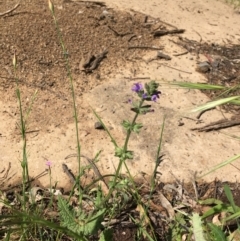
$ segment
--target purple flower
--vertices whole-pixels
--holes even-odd
[[[147,93],[144,93],[142,96],[143,99],[146,99],[148,97]]]
[[[161,93],[159,90],[158,92],[153,95],[152,94],[151,100],[155,102],[156,102],[159,97],[160,99],[159,94],[161,94]]]
[[[46,165],[50,168],[52,166],[52,162],[48,160],[46,161]]]
[[[143,90],[143,87],[141,83],[135,83],[132,88],[132,92],[133,91],[137,93]]]

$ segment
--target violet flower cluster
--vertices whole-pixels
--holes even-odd
[[[159,84],[154,81],[149,82],[151,83],[145,84],[145,91],[142,84],[140,83],[135,83],[132,88],[132,92],[133,91],[138,94],[138,95],[141,99],[149,101],[153,101],[156,102],[160,97],[161,92],[158,89]]]

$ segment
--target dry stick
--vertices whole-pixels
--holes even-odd
[[[189,51],[185,51],[185,52],[177,54],[173,54],[173,56],[179,56],[184,55],[189,53]]]
[[[165,64],[162,64],[157,67],[159,67],[163,65],[164,66],[178,71],[189,74],[192,74],[192,72],[190,72],[182,70],[169,66]]]
[[[194,30],[198,35],[200,38],[199,42],[201,43],[202,42],[202,38],[200,34],[196,31]]]
[[[201,111],[197,116],[197,117],[195,118],[200,119],[203,114],[208,111],[211,110],[215,109],[217,107],[213,107],[211,108],[210,108],[206,110]]]
[[[126,79],[135,80],[142,79],[142,80],[146,79],[150,79],[150,77],[123,77]]]
[[[152,32],[152,33],[154,37],[158,37],[170,34],[180,34],[185,32],[185,30],[183,29],[177,29],[173,30],[158,30],[154,32]]]
[[[76,2],[85,3],[95,4],[104,7],[102,6],[106,6],[106,4],[104,2],[92,1],[76,0],[72,0],[72,2]]]
[[[91,66],[85,70],[88,72],[90,72],[96,69],[100,63],[106,56],[108,52],[108,50],[104,50],[102,53],[98,54],[95,58],[90,64]]]
[[[224,120],[220,120],[220,121],[213,122],[205,126],[197,128],[193,128],[190,130],[198,130],[200,132],[207,131],[205,132],[216,130],[222,129],[238,125],[240,125],[240,120],[236,119],[237,120],[227,120],[227,122],[224,118]]]
[[[94,161],[91,160],[91,159],[84,155],[81,155],[79,156],[85,158],[93,169],[93,170],[95,174],[99,179],[103,181],[103,182],[109,190],[109,186],[102,175]],[[66,157],[64,158],[67,159],[72,157],[76,157],[78,155],[76,154],[71,154]]]
[[[135,34],[131,36],[128,40],[129,43],[133,38],[137,37]]]
[[[113,31],[116,36],[124,37],[125,36],[130,34],[134,34],[132,32],[122,33],[124,34],[119,33],[111,27],[108,25],[108,28]]]
[[[9,13],[10,13],[16,9],[20,6],[20,3],[17,4],[11,9],[5,12],[1,13],[0,12],[0,16],[3,16]]]
[[[6,179],[8,175],[11,168],[11,164],[9,161],[8,166],[8,170],[7,168],[6,173],[5,171],[5,167],[1,172],[2,173],[5,172],[5,174],[4,175],[4,176],[0,178],[2,181],[2,179]]]
[[[163,47],[146,46],[129,46],[128,49],[137,49],[135,48],[142,49],[147,49],[158,50],[162,50],[165,48]]]

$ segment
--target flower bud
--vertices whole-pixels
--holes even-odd
[[[13,60],[13,64],[14,68],[16,68],[17,62],[16,53],[14,52]]]
[[[49,8],[52,13],[53,15],[54,13],[54,6],[51,0],[48,0],[48,2]]]

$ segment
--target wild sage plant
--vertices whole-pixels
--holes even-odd
[[[156,102],[160,97],[161,92],[158,90],[159,84],[154,81],[150,81],[144,85],[140,83],[135,83],[131,90],[136,93],[138,97],[138,101],[129,101],[132,105],[131,109],[135,114],[132,121],[127,120],[123,120],[121,124],[127,132],[125,141],[123,147],[119,147],[114,139],[100,118],[94,110],[94,112],[99,121],[101,122],[111,139],[115,147],[115,154],[119,159],[119,163],[111,186],[109,192],[104,201],[108,200],[114,190],[117,183],[122,165],[124,164],[130,177],[131,175],[127,166],[125,162],[128,159],[133,159],[133,151],[128,150],[128,143],[132,132],[139,133],[141,128],[144,126],[140,123],[137,123],[136,121],[139,115],[148,113],[154,111],[149,104],[144,105],[145,102]]]

